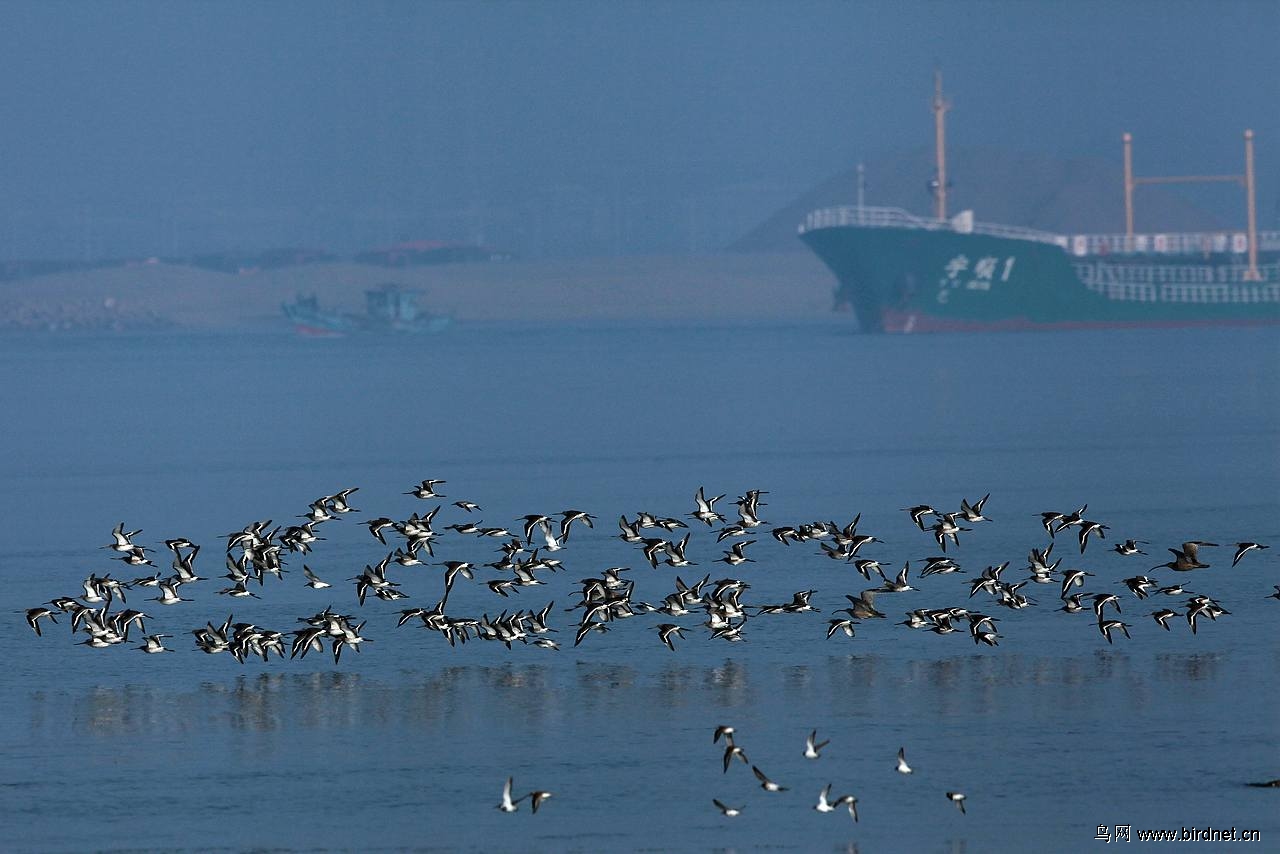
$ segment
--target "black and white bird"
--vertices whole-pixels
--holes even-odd
[[[713,803],[724,817],[736,817],[740,815],[742,808],[729,806],[717,799],[713,798]]]
[[[1118,629],[1122,631],[1126,638],[1131,638],[1128,631],[1129,625],[1118,620],[1100,620],[1098,624],[1099,629],[1109,644],[1113,643],[1112,632]]]
[[[1082,520],[1079,525],[1078,537],[1081,555],[1085,551],[1089,536],[1096,533],[1098,537],[1105,539],[1105,531],[1110,528],[1106,525],[1088,520]]]
[[[946,552],[948,538],[954,545],[958,546],[958,533],[971,530],[957,524],[955,520],[958,514],[952,513],[946,513],[939,516],[937,521],[931,529],[940,548]]]
[[[1147,554],[1138,547],[1149,543],[1146,541],[1141,541],[1130,539],[1122,543],[1119,543],[1114,546],[1114,551],[1124,556],[1141,555]]]
[[[441,497],[446,497],[441,493],[437,493],[434,488],[445,483],[445,480],[435,479],[426,479],[421,482],[421,484],[405,494],[424,500]]]
[[[47,619],[56,624],[57,621],[52,610],[42,607],[37,607],[26,610],[26,620],[29,625],[37,636],[42,636],[41,628],[39,622],[42,618]]]
[[[926,530],[924,522],[924,517],[928,515],[937,515],[935,509],[926,504],[922,504],[913,506],[909,508],[902,508],[903,512],[908,512],[911,518],[913,523],[917,525],[921,531]]]
[[[512,800],[512,794],[513,778],[509,777],[505,783],[502,792],[502,799],[496,808],[507,813],[512,813],[518,810],[518,806],[523,797]]]
[[[573,522],[581,522],[589,528],[594,528],[593,521],[595,517],[585,511],[570,509],[561,512],[560,530],[559,541],[563,543],[567,542]]]
[[[703,486],[699,487],[694,497],[696,508],[690,517],[703,522],[709,527],[713,526],[715,523],[724,521],[724,517],[714,509],[714,503],[725,497],[723,493],[709,499],[705,498]]]
[[[781,786],[769,778],[756,766],[752,765],[752,771],[755,776],[760,782],[761,788],[768,792],[777,792],[788,791],[787,787]]]
[[[884,583],[881,587],[877,588],[879,592],[894,593],[898,593],[917,590],[907,582],[907,576],[910,570],[910,564],[908,561],[893,580],[885,579]]]
[[[1154,580],[1144,575],[1140,575],[1129,578],[1123,579],[1122,583],[1133,593],[1140,599],[1145,599],[1150,593],[1158,588],[1158,583]]]
[[[135,648],[149,654],[153,654],[173,652],[164,646],[163,639],[171,636],[164,634],[154,634],[144,637],[144,644]]]
[[[1116,594],[1102,593],[1093,595],[1093,609],[1101,624],[1102,618],[1102,612],[1107,604],[1113,605],[1119,614],[1121,610],[1119,602],[1119,598]]]
[[[813,760],[820,758],[820,753],[823,748],[829,744],[829,740],[816,742],[817,734],[816,730],[813,730],[806,740],[804,752],[804,757]]]
[[[1232,567],[1236,566],[1244,555],[1253,550],[1261,550],[1270,548],[1270,546],[1252,542],[1240,542],[1235,544],[1237,549],[1233,558]]]
[[[393,528],[397,525],[392,519],[385,517],[379,517],[363,523],[369,528],[371,534],[383,544],[386,545],[386,540],[382,532],[387,528]]]
[[[843,632],[846,636],[851,638],[855,636],[855,621],[850,618],[829,620],[829,627],[825,637],[829,640],[838,632]]]
[[[553,792],[542,790],[535,790],[530,792],[525,796],[530,800],[532,812],[535,814],[537,813],[541,804],[546,800],[553,796]]]
[[[850,795],[841,796],[833,800],[829,797],[832,784],[828,783],[820,792],[818,802],[814,807],[817,812],[828,813],[837,810],[840,806],[848,804],[854,800]],[[851,808],[850,812],[856,822],[857,819],[856,812]]]
[[[962,499],[960,512],[959,515],[966,521],[972,523],[991,520],[983,515],[983,508],[990,496],[989,493],[971,506],[965,499]]]
[[[728,769],[735,758],[746,764],[750,763],[743,749],[734,742],[731,735],[726,735],[726,746],[723,758],[723,772],[727,773]]]
[[[181,602],[192,601],[182,598],[177,592],[177,588],[180,582],[172,581],[159,583],[160,596],[156,597],[150,601],[156,601],[163,605],[175,605]]]
[[[751,545],[756,542],[753,540],[739,540],[732,544],[730,550],[725,552],[723,557],[719,558],[718,560],[732,566],[735,566],[745,562],[753,562],[753,559],[746,556],[745,551],[746,547]]]
[[[319,590],[329,588],[331,585],[316,576],[308,566],[304,564],[303,569],[304,575],[307,579],[306,586],[312,589]]]
[[[101,547],[124,553],[132,553],[138,551],[146,551],[142,547],[136,546],[131,539],[141,533],[141,529],[128,532],[124,531],[124,523],[120,522],[112,531],[113,542]]]
[[[678,636],[684,639],[682,632],[684,628],[675,624],[664,624],[659,625],[657,628],[660,639],[670,650],[675,651],[675,647],[673,641],[673,636]]]
[[[1093,577],[1093,573],[1078,569],[1071,569],[1064,571],[1063,576],[1060,598],[1065,600],[1068,596],[1069,592],[1072,587],[1083,587],[1085,583],[1085,579],[1089,577]]]

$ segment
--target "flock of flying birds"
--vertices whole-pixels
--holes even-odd
[[[391,576],[416,567],[438,567],[443,593],[433,605],[400,609],[396,626],[412,623],[438,633],[452,646],[478,640],[560,649],[552,619],[554,601],[537,610],[462,615],[449,609],[450,596],[460,579],[484,586],[502,601],[566,569],[560,557],[577,525],[593,528],[597,517],[580,510],[525,514],[514,531],[469,521],[480,505],[463,500],[452,502],[464,521],[433,528],[443,504],[400,520],[380,516],[365,522],[371,537],[390,551],[349,579],[359,609],[370,596],[393,603],[410,597]],[[826,637],[853,637],[859,624],[886,618],[879,596],[907,593],[929,577],[966,573],[952,553],[972,526],[987,522],[986,497],[948,513],[923,504],[902,509],[942,554],[919,559],[914,580],[910,561],[891,575],[879,559],[861,555],[863,548],[884,541],[859,531],[860,514],[844,525],[823,521],[770,526],[764,519],[764,491],[750,490],[736,500],[736,518],[727,518],[715,508],[725,496],[707,497],[699,486],[688,519],[711,528],[723,554],[715,561],[734,569],[755,561],[747,552],[765,533],[781,546],[817,545],[813,554],[851,568],[872,585],[845,597],[850,604],[827,619]],[[1024,578],[1006,581],[1007,561],[973,575],[962,605],[908,610],[901,625],[942,635],[967,630],[974,644],[999,645],[998,619],[969,604],[980,593],[984,604],[1016,610],[1040,605],[1024,588],[1045,584],[1057,595],[1058,611],[1094,615],[1098,632],[1109,644],[1133,626],[1121,620],[1122,594],[1096,586],[1098,575],[1083,569],[1063,567],[1052,551],[1072,532],[1082,557],[1094,538],[1105,539],[1109,526],[1085,518],[1086,505],[1071,513],[1040,513],[1048,544],[1030,551]],[[629,566],[612,566],[578,582],[574,647],[626,619],[653,613],[665,619],[654,627],[659,641],[675,652],[677,642],[698,618],[711,639],[734,643],[746,640],[748,627],[764,617],[818,612],[811,590],[797,590],[787,602],[743,602],[752,584],[734,576],[687,583],[677,574],[673,590],[655,603],[639,600]],[[127,566],[155,570],[129,581],[94,572],[82,582],[82,594],[57,597],[24,613],[34,634],[42,636],[42,622],[68,616],[72,635],[85,634],[82,645],[96,649],[127,645],[135,625],[146,654],[170,653],[167,633],[145,634],[149,613],[126,606],[126,597],[147,588],[158,594],[146,600],[168,608],[194,602],[188,596],[204,578],[196,564],[202,547],[183,537],[163,541],[172,559],[166,571],[153,560],[154,552],[120,523],[103,549]],[[321,540],[318,527],[359,511],[350,503],[355,487],[313,501],[299,524],[273,527],[271,520],[255,521],[227,535],[223,567],[229,584],[215,593],[236,599],[263,598],[269,576],[282,583],[289,558],[309,555]],[[336,665],[345,649],[361,651],[366,621],[327,606],[287,633],[229,617],[188,630],[196,648],[207,654],[228,653],[242,664],[251,657],[300,657],[329,648]],[[1190,592],[1179,581],[1148,576],[1159,569],[1181,574],[1210,567],[1202,558],[1216,543],[1193,539],[1169,550],[1174,559],[1119,581],[1137,601],[1181,602],[1182,611],[1163,605],[1148,614],[1165,631],[1180,617],[1195,634],[1201,622],[1231,614],[1215,597]],[[692,567],[689,524],[678,518],[641,512],[618,520],[618,538],[634,547],[652,569]],[[480,565],[464,560],[434,560],[448,539],[471,537],[497,541],[495,561]],[[552,792],[537,789],[514,799],[508,777],[498,809],[514,813],[526,799],[535,813]],[[827,784],[814,808],[823,813],[845,808],[857,822],[857,799],[851,795],[833,796]],[[713,742],[725,738],[724,772],[737,760],[750,765],[730,726],[717,728]],[[405,494],[426,502],[444,498],[441,480],[425,480]],[[1145,555],[1146,541],[1129,539],[1112,548],[1126,558]],[[304,585],[319,592],[332,587],[303,562]],[[765,792],[786,791],[756,766],[749,766]],[[1231,566],[1267,544],[1238,542]],[[824,745],[811,732],[804,757],[817,760]],[[946,791],[946,797],[964,813],[965,794]],[[715,806],[728,818],[743,811],[715,799]],[[897,771],[912,773],[900,749]]]
[[[594,528],[595,515],[571,508],[554,516],[534,512],[521,517],[515,531],[464,520],[438,530],[433,526],[443,504],[400,520],[380,516],[365,522],[371,536],[391,551],[350,579],[359,608],[370,595],[386,602],[410,598],[391,574],[417,567],[441,567],[443,592],[433,605],[400,609],[397,626],[413,622],[442,636],[452,646],[476,639],[559,649],[551,619],[553,602],[540,609],[503,610],[498,616],[451,613],[448,600],[460,578],[475,583],[478,571],[494,576],[480,583],[502,600],[566,568],[556,554],[567,548],[576,525]],[[861,622],[886,618],[879,596],[915,591],[923,579],[966,572],[948,549],[958,549],[961,534],[991,520],[984,514],[988,496],[948,513],[923,504],[905,508],[913,524],[931,537],[941,554],[924,558],[912,580],[911,561],[891,575],[879,559],[860,555],[880,538],[859,531],[860,514],[843,526],[829,520],[770,526],[763,518],[764,491],[750,490],[736,500],[736,518],[728,519],[715,508],[724,495],[708,498],[699,486],[688,518],[713,530],[724,554],[715,560],[735,568],[755,561],[747,552],[764,530],[780,545],[817,544],[815,554],[851,567],[872,586],[845,597],[850,604],[827,619],[826,637],[853,636]],[[1009,562],[987,567],[968,580],[968,597],[958,606],[910,609],[900,624],[941,635],[966,630],[975,644],[999,645],[998,619],[970,605],[980,593],[985,604],[1016,610],[1040,604],[1023,588],[1046,584],[1059,595],[1060,611],[1094,615],[1098,632],[1109,644],[1133,626],[1121,620],[1121,593],[1094,587],[1095,572],[1061,566],[1064,558],[1051,556],[1065,533],[1073,532],[1082,557],[1094,537],[1105,539],[1109,526],[1085,518],[1086,505],[1071,513],[1040,513],[1048,544],[1029,552],[1025,578],[1005,580]],[[743,602],[751,583],[733,576],[687,583],[677,574],[673,590],[655,603],[639,600],[629,566],[612,566],[579,581],[574,647],[632,617],[654,613],[667,620],[655,625],[658,640],[673,651],[693,625],[676,621],[699,613],[711,639],[733,643],[747,640],[747,628],[761,617],[819,612],[810,601],[816,590],[796,590],[789,602]],[[149,654],[169,652],[167,633],[146,634],[147,612],[126,607],[126,592],[149,588],[158,593],[147,600],[168,607],[191,603],[186,594],[204,580],[195,564],[202,547],[183,537],[163,541],[173,558],[166,572],[152,560],[152,550],[121,522],[104,548],[127,566],[155,571],[128,581],[92,572],[82,583],[82,594],[58,597],[26,611],[26,620],[37,636],[43,623],[68,614],[71,632],[88,635],[82,644],[95,649],[127,644],[135,625],[143,643],[135,648]],[[227,535],[223,565],[230,584],[216,593],[231,598],[263,598],[268,576],[283,582],[287,556],[309,554],[321,540],[317,527],[359,511],[350,504],[355,487],[313,501],[299,524],[272,527],[272,521],[255,521]],[[242,663],[250,657],[299,657],[328,648],[337,664],[344,649],[361,650],[366,621],[328,608],[297,620],[302,626],[287,633],[230,617],[189,630],[197,649],[208,654],[228,653]],[[1216,543],[1193,539],[1169,550],[1174,559],[1119,581],[1136,599],[1182,604],[1182,611],[1165,604],[1148,614],[1165,631],[1174,618],[1184,619],[1194,634],[1203,622],[1231,614],[1216,598],[1188,591],[1181,582],[1147,575],[1163,568],[1178,573],[1209,568],[1202,558]],[[695,567],[687,552],[692,533],[682,519],[645,512],[619,518],[619,539],[635,547],[652,569]],[[434,560],[443,533],[498,541],[496,560],[478,566],[467,560]],[[426,502],[441,498],[443,481],[428,479],[405,494]],[[1144,556],[1146,541],[1129,539],[1113,547],[1125,557]],[[1232,566],[1267,544],[1236,542]],[[318,591],[332,587],[303,563],[305,586]],[[482,508],[472,501],[453,501],[465,519]]]
[[[713,733],[713,745],[723,736],[726,744],[723,756],[723,771],[727,774],[735,759],[750,767],[762,790],[769,793],[786,792],[788,788],[774,781],[748,759],[743,749],[735,740],[735,727],[721,724]],[[858,822],[857,797],[847,794],[831,797],[832,784],[828,783],[819,791],[818,800],[813,809],[822,813],[831,813],[845,806],[853,822]],[[819,741],[815,729],[807,736],[803,753],[805,760],[816,760],[821,758],[821,751],[829,744],[829,740]],[[956,806],[962,814],[967,813],[965,803],[967,796],[959,791],[947,791],[944,796]],[[730,806],[713,797],[713,804],[726,817],[732,818],[741,815],[744,808]],[[899,748],[896,759],[896,772],[905,775],[913,774],[913,770],[905,758],[905,748]]]
[[[761,789],[768,793],[788,792],[790,788],[775,781],[749,760],[744,750],[735,739],[736,727],[721,724],[713,732],[713,745],[724,738],[725,746],[722,762],[723,773],[727,774],[736,761],[749,766]],[[844,807],[854,822],[859,822],[858,798],[850,794],[831,797],[832,784],[828,783],[820,791],[813,809],[821,813],[833,813]],[[518,798],[512,798],[514,778],[509,776],[503,787],[501,799],[496,808],[506,813],[518,812],[521,801],[528,799],[535,815],[543,802],[554,795],[551,791],[534,790]],[[803,755],[806,760],[820,760],[822,750],[829,744],[829,740],[818,741],[817,731],[813,730],[806,738]],[[736,818],[743,813],[745,806],[731,806],[714,797],[712,802],[722,815],[728,818]],[[945,791],[946,799],[955,804],[962,814],[966,814],[966,794],[956,791]],[[905,759],[905,748],[899,748],[896,759],[896,771],[906,776],[914,771]]]

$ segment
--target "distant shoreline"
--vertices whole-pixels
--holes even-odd
[[[456,264],[395,268],[336,262],[234,274],[161,264],[59,273],[0,283],[0,333],[119,332],[268,329],[286,323],[279,306],[301,295],[313,295],[326,307],[348,312],[363,312],[364,290],[388,282],[423,291],[422,307],[462,322],[510,321],[547,322],[646,321],[679,322],[796,321],[830,319],[834,281],[821,262],[805,251],[781,253],[742,253],[688,256],[650,256]]]

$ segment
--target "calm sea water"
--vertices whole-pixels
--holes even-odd
[[[826,323],[795,327],[460,327],[431,340],[301,340],[282,336],[0,339],[4,617],[0,622],[0,824],[4,851],[320,850],[1075,851],[1095,846],[1098,825],[1260,829],[1265,847],[1280,839],[1279,792],[1242,785],[1279,776],[1277,601],[1266,597],[1280,581],[1280,334],[1275,330],[1205,330],[979,336],[857,337]],[[391,568],[411,600],[357,604],[349,578],[387,553],[358,520],[430,509],[404,492],[426,477],[447,479],[437,530],[466,518],[449,500],[475,500],[485,524],[514,526],[523,514],[581,508],[598,516],[596,529],[576,528],[549,583],[501,599],[479,583],[459,582],[448,609],[459,616],[554,604],[560,651],[476,642],[452,649],[439,635],[395,622],[400,607],[434,604],[442,588],[440,567]],[[324,524],[308,564],[335,586],[321,593],[302,586],[300,555],[257,601],[217,596],[221,578],[182,589],[195,601],[167,609],[132,591],[128,604],[154,615],[147,629],[173,635],[171,656],[77,646],[63,618],[37,639],[20,612],[58,595],[75,595],[88,573],[141,576],[100,548],[121,520],[151,546],[180,535],[201,543],[200,574],[221,574],[223,535],[259,518],[290,524],[313,499],[354,485],[357,515]],[[887,620],[863,622],[854,638],[824,639],[828,618],[867,583],[809,542],[784,547],[767,536],[770,526],[862,515],[859,530],[882,539],[861,551],[894,568],[939,552],[899,509],[922,501],[947,510],[990,492],[988,515],[953,552],[967,573],[917,580],[920,591],[880,597]],[[746,603],[782,602],[809,588],[821,613],[753,618],[744,644],[710,641],[699,617],[638,616],[572,647],[576,582],[615,564],[633,567],[637,599],[658,603],[679,576],[747,579]],[[1013,612],[968,594],[968,581],[986,565],[1011,560],[1006,580],[1023,578],[1026,553],[1049,543],[1037,514],[1084,505],[1111,530],[1084,554],[1065,536],[1053,555],[1096,574],[1088,589],[1119,592],[1133,638],[1107,645],[1088,616],[1058,613],[1057,586],[1027,585],[1038,606]],[[619,514],[686,515],[699,484],[710,494],[768,491],[752,564],[728,568],[709,528],[693,528],[687,568],[654,570],[616,535]],[[363,654],[246,664],[196,651],[189,630],[228,616],[284,631],[328,605],[368,620]],[[1192,636],[1180,619],[1166,633],[1147,615],[1166,601],[1138,601],[1117,582],[1147,569],[1189,538],[1225,544],[1205,551],[1213,568],[1177,578],[1232,611]],[[944,637],[895,625],[908,609],[969,604],[1001,618],[999,648],[975,647],[964,631]],[[790,791],[766,794],[744,764],[722,773],[715,726],[732,723],[751,761]],[[436,559],[494,560],[497,542],[443,532]],[[556,793],[536,815],[494,810],[508,774],[518,794],[537,788]],[[860,821],[811,809],[825,784],[859,798]],[[658,642],[655,625],[669,620],[691,627],[674,653]],[[1107,549],[1126,537],[1150,541],[1149,557],[1124,558]],[[1275,543],[1230,568],[1231,542]],[[831,742],[816,762],[801,756],[810,730]],[[722,818],[711,798],[744,808],[739,818]],[[894,773],[900,745],[916,773]],[[964,816],[943,793],[967,793]]]

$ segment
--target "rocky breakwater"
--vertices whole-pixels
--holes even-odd
[[[16,299],[0,299],[0,332],[128,331],[158,329],[168,325],[166,319],[154,310],[143,306],[127,304],[113,297],[80,296],[57,299],[24,298]]]

